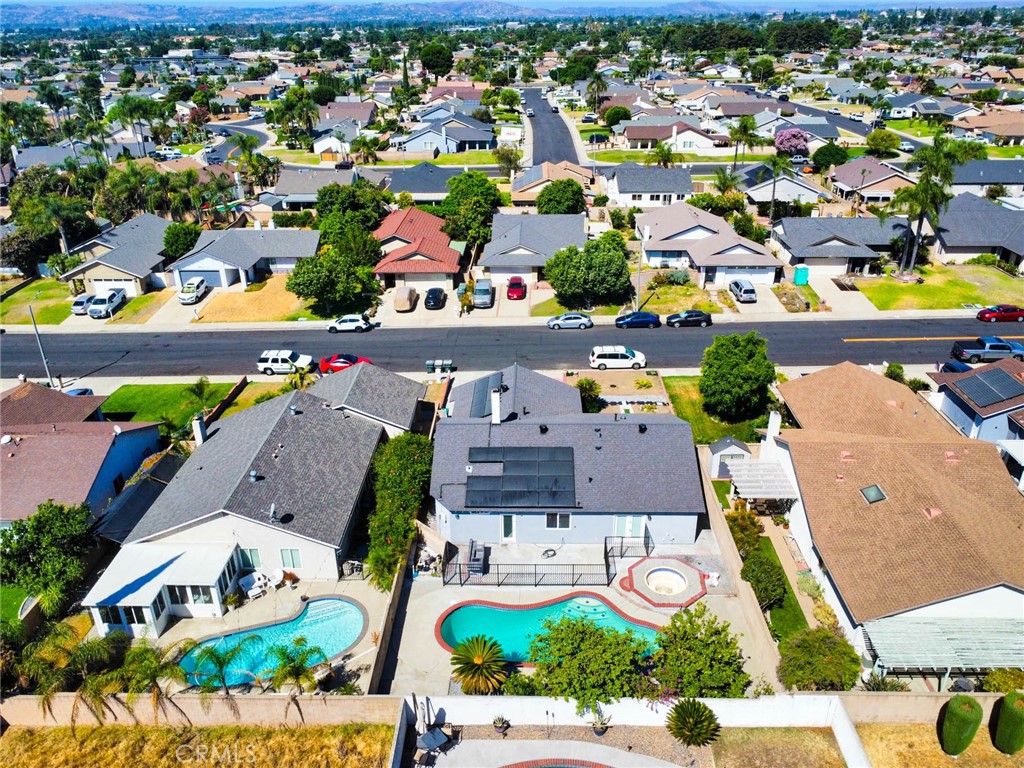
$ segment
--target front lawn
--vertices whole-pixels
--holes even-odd
[[[856,280],[856,287],[880,310],[931,309],[960,309],[965,304],[988,305],[1002,303],[1019,303],[1024,289],[1024,281],[1016,279],[993,267],[977,265],[957,265],[949,266],[934,264],[922,268],[918,271],[926,278],[924,284],[904,283],[890,277]]]
[[[874,768],[902,768],[907,765],[916,768],[948,768],[951,764],[961,768],[993,768],[1020,765],[1019,753],[1016,759],[1002,754],[993,746],[989,729],[982,725],[971,744],[953,763],[951,758],[943,752],[937,736],[935,724],[887,723],[863,723],[856,726],[857,733]]]
[[[710,444],[725,436],[732,436],[742,441],[755,439],[751,421],[743,421],[732,424],[721,422],[705,412],[702,406],[702,400],[698,387],[699,376],[675,376],[662,379],[667,391],[677,417],[691,424],[695,443],[702,444]]]
[[[222,419],[240,412],[254,405],[257,397],[267,392],[274,392],[278,391],[282,388],[282,384],[278,382],[249,382],[242,391],[223,413],[220,418]]]
[[[708,292],[691,283],[683,286],[669,285],[661,286],[652,292],[646,292],[640,303],[641,310],[663,315],[668,315],[690,309],[699,309],[709,313],[722,313],[721,308],[712,300]]]
[[[204,145],[197,143],[187,143],[185,144],[181,144],[174,147],[184,155],[192,155],[199,151]]]
[[[434,158],[426,161],[438,165],[453,165],[457,166],[468,165],[498,165],[491,150],[472,150],[458,153],[441,154]],[[520,151],[518,156],[522,157],[522,152]]]
[[[18,619],[18,613],[21,605],[28,594],[23,590],[18,587],[11,585],[0,585],[0,620],[6,621]]]
[[[550,317],[558,315],[568,311],[576,311],[574,310],[569,310],[558,302],[557,298],[551,298],[531,307],[530,315],[536,317]],[[586,314],[593,316],[614,316],[618,315],[621,309],[622,305],[601,305],[585,311]]]
[[[773,607],[770,611],[770,624],[778,634],[781,641],[804,629],[808,629],[808,624],[794,592],[792,585],[787,577],[785,585],[787,591],[780,606]],[[770,538],[762,536],[759,541],[759,550],[781,566],[781,562]],[[769,525],[775,524],[769,520],[764,524]]]
[[[212,323],[248,322],[297,320],[303,318],[310,320],[326,319],[314,314],[310,307],[311,302],[300,299],[286,289],[287,278],[285,275],[274,275],[268,279],[261,290],[249,292],[224,292],[215,294],[199,311],[199,323]]]
[[[268,149],[263,153],[268,156],[279,158],[282,162],[307,165],[320,165],[321,161],[320,156],[304,150],[276,149]]]
[[[846,765],[830,728],[723,728],[719,737],[711,746],[715,767],[720,768],[809,768],[842,768]],[[918,765],[912,762],[903,765]]]
[[[1016,145],[1018,146],[986,146],[987,154],[988,158],[1015,159],[1024,158],[1024,146]]]
[[[128,303],[118,311],[112,319],[107,322],[111,324],[141,324],[147,321],[176,293],[176,289],[166,289],[149,293],[129,299]]]
[[[731,509],[729,494],[731,486],[731,481],[727,480],[712,480],[713,489],[723,509]]]
[[[924,137],[933,136],[943,132],[942,125],[930,124],[923,120],[917,119],[890,119],[885,121],[887,129],[909,135],[913,137]]]
[[[620,163],[630,161],[642,163],[649,154],[649,150],[619,150],[605,150],[594,153],[593,158],[598,162]],[[713,163],[732,164],[733,154],[724,155],[706,156],[687,153],[682,153],[675,156],[675,163],[709,162]],[[741,154],[740,163],[760,162],[766,160],[772,154],[753,153],[747,152],[745,161]]]
[[[103,411],[107,419],[155,422],[162,422],[165,415],[177,429],[184,427],[201,408],[200,404],[184,393],[185,384],[151,384],[149,385],[124,385],[117,389],[103,404]],[[209,384],[211,393],[209,401],[211,406],[224,397],[231,388],[232,384],[228,383]]]
[[[54,325],[61,323],[71,315],[71,296],[68,285],[53,278],[36,280],[12,295],[0,302],[0,324],[31,324],[28,307],[31,303],[37,324]]]

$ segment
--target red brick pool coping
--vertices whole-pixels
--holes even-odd
[[[604,764],[588,761],[569,758],[567,759],[552,759],[534,760],[505,765],[501,768],[607,768],[611,767]]]
[[[629,567],[626,574],[619,582],[620,587],[625,591],[636,595],[652,606],[659,608],[684,608],[688,607],[707,594],[705,573],[682,558],[671,556],[657,556],[653,558],[645,558],[636,562]],[[657,602],[642,591],[635,588],[634,569],[653,560],[669,560],[677,562],[699,575],[700,591],[685,602],[676,601],[668,602]],[[653,568],[666,567],[654,564]]]
[[[662,628],[658,625],[632,617],[611,603],[603,596],[591,591],[573,591],[564,595],[536,603],[520,604],[508,604],[485,600],[472,600],[462,601],[450,607],[443,612],[435,623],[435,638],[441,647],[449,653],[453,653],[455,649],[446,643],[441,634],[441,628],[444,621],[453,613],[460,608],[468,606],[481,606],[512,611],[521,611],[547,607],[579,597],[589,597],[599,601],[625,621],[657,631]],[[552,765],[550,761],[542,762],[537,765]],[[579,763],[585,768],[595,764]],[[532,666],[522,662],[521,666]],[[523,766],[533,764],[524,762]]]

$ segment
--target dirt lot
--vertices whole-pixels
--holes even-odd
[[[935,726],[930,724],[864,724],[857,726],[857,731],[874,768],[902,768],[907,765],[916,768],[945,768],[954,764],[959,768],[994,768],[998,766],[1007,768],[1024,766],[1024,753],[1012,757],[1004,755],[993,747],[987,725],[983,723],[972,743],[955,761],[942,751]]]
[[[766,728],[736,729],[728,728],[722,730],[720,738],[711,746],[716,768],[821,768],[841,768],[845,764],[830,729]]]
[[[200,311],[200,322],[206,323],[223,322],[243,322],[278,321],[293,319],[297,316],[308,314],[305,310],[307,303],[286,290],[286,276],[278,275],[268,279],[266,285],[261,290],[249,292],[239,291],[218,291]]]
[[[601,396],[631,396],[635,395],[645,398],[651,398],[671,402],[660,377],[647,370],[610,370],[602,371],[588,369],[577,371],[577,375],[567,377],[566,382],[572,385],[581,378],[592,378],[601,386]],[[672,413],[671,405],[656,406],[655,413]],[[610,413],[620,413],[619,404],[606,406],[603,412]],[[648,381],[651,386],[646,388],[636,383]]]

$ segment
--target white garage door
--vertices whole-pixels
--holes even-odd
[[[486,276],[491,279],[494,285],[503,285],[507,284],[510,277],[515,276],[522,277],[527,284],[533,284],[536,280],[536,271],[530,268],[521,268],[517,269],[511,268],[490,268]]]
[[[442,273],[410,273],[412,274],[405,274],[401,284],[414,287],[421,293],[432,287],[438,287],[444,289],[450,289],[453,285],[450,277]]]
[[[839,264],[830,262],[826,263],[817,263],[813,262],[805,262],[808,268],[809,274],[817,276],[826,276],[828,277],[845,275],[847,271],[847,266],[845,261]]]
[[[726,286],[731,281],[740,279],[746,280],[755,285],[770,285],[774,283],[775,269],[771,268],[758,269],[754,268],[720,268],[716,270],[715,285]]]
[[[135,280],[128,279],[94,278],[92,282],[94,290],[98,293],[107,290],[118,288],[123,288],[129,298],[138,296]]]

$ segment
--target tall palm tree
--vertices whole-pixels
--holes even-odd
[[[304,719],[298,703],[298,694],[313,690],[316,686],[316,678],[313,668],[328,661],[326,654],[319,646],[309,646],[305,637],[300,636],[292,639],[290,644],[277,645],[270,648],[268,654],[275,662],[275,666],[261,673],[265,677],[269,677],[271,687],[280,692],[289,692],[289,698],[284,711],[285,718],[290,707],[294,705],[299,713],[300,718]]]
[[[298,123],[305,133],[312,134],[314,127],[319,119],[319,110],[315,102],[311,98],[307,97],[298,100],[292,109],[290,117],[294,122]]]
[[[713,188],[721,194],[725,194],[729,192],[737,189],[741,181],[741,177],[732,169],[721,167],[715,169],[714,179],[712,183]]]
[[[477,635],[464,640],[454,651],[451,658],[454,679],[461,684],[463,693],[470,695],[487,695],[498,690],[507,677],[506,664],[502,649],[495,639],[482,635]]]
[[[146,638],[142,638],[128,649],[122,666],[108,673],[106,681],[118,691],[126,691],[126,705],[131,711],[140,696],[148,696],[152,705],[153,721],[157,725],[160,710],[165,708],[172,686],[187,686],[187,674],[180,664],[181,658],[196,645],[194,640],[186,639],[162,648]]]
[[[232,178],[226,173],[214,174],[207,183],[203,185],[208,197],[209,204],[212,209],[213,218],[217,218],[223,208],[225,212],[227,204],[234,199],[235,184]]]
[[[786,155],[776,154],[769,157],[765,162],[765,166],[771,171],[772,175],[771,205],[769,218],[770,222],[770,227],[774,227],[775,219],[776,187],[779,176],[785,176],[791,178],[794,176],[794,169],[790,157]]]
[[[735,125],[729,129],[729,135],[734,144],[734,157],[732,170],[736,170],[739,151],[742,144],[745,158],[746,146],[757,146],[761,143],[762,139],[756,132],[756,123],[752,115],[742,115],[738,119]]]
[[[64,198],[57,194],[52,194],[33,201],[23,212],[26,229],[39,235],[52,234],[55,229],[58,233],[60,238],[62,253],[66,254],[70,253],[69,245],[67,240],[66,225],[73,220],[82,220],[86,213],[86,207],[82,201],[74,198]]]
[[[252,644],[261,641],[257,635],[250,635],[241,639],[235,647],[222,650],[213,645],[200,646],[195,655],[195,671],[193,675],[198,681],[197,686],[203,701],[208,703],[210,695],[221,692],[230,698],[231,694],[229,680],[237,671],[234,666],[239,656]]]
[[[659,141],[656,145],[649,150],[645,156],[645,164],[666,168],[670,168],[674,166],[675,156],[670,145],[663,141]]]
[[[599,107],[607,88],[607,84],[602,73],[595,71],[588,82],[586,88],[586,96],[588,101],[591,105],[593,112],[598,112]]]
[[[375,141],[365,136],[360,135],[351,142],[350,148],[352,153],[360,164],[375,164],[378,160],[376,149]]]
[[[240,153],[240,171],[243,173],[248,173],[253,163],[253,158],[255,150],[259,147],[260,141],[257,136],[248,134],[235,134],[228,139],[227,143],[238,149]]]

